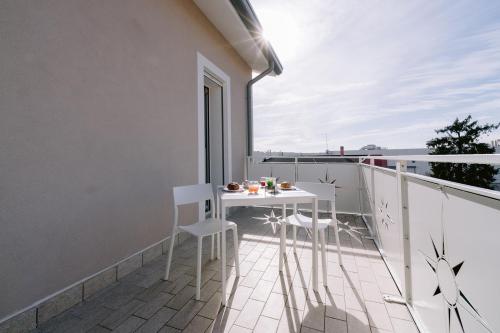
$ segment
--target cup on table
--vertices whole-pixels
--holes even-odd
[[[259,182],[255,181],[249,181],[248,184],[248,190],[249,194],[257,194],[259,190],[261,184]]]
[[[267,180],[266,178],[268,177],[261,177],[260,180],[260,184],[262,187],[266,187]]]
[[[274,177],[266,177],[266,182],[268,190],[269,189],[273,189],[274,191],[276,184],[276,178]]]

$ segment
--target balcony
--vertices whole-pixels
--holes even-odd
[[[208,241],[204,244],[201,300],[194,300],[196,241],[189,238],[178,244],[174,251],[173,273],[169,281],[162,281],[165,267],[165,254],[159,256],[77,305],[40,325],[35,332],[67,332],[71,331],[114,332],[416,332],[492,332],[500,328],[495,301],[500,295],[496,282],[500,272],[497,256],[500,246],[496,240],[500,211],[500,192],[445,181],[405,171],[406,160],[500,164],[500,155],[473,156],[423,156],[373,157],[354,159],[323,160],[319,158],[281,162],[265,162],[250,157],[246,162],[246,172],[249,179],[270,175],[289,180],[333,182],[337,185],[336,205],[340,224],[340,240],[344,261],[344,267],[338,265],[334,233],[329,229],[327,241],[328,287],[323,287],[320,274],[320,289],[314,292],[311,283],[311,239],[302,229],[298,235],[298,250],[294,254],[289,231],[284,273],[278,271],[279,225],[271,216],[279,216],[281,210],[270,207],[249,207],[233,210],[229,218],[238,224],[241,276],[237,278],[234,271],[232,253],[228,248],[227,307],[221,307],[220,261],[211,259]],[[395,169],[376,166],[376,159],[395,162]]]

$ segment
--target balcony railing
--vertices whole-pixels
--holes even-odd
[[[498,283],[500,276],[500,192],[451,182],[413,173],[406,170],[407,161],[489,164],[500,165],[500,155],[460,155],[436,156],[424,155],[419,156],[377,156],[361,158],[355,163],[340,159],[334,163],[321,157],[303,162],[296,157],[293,162],[265,162],[251,157],[247,159],[246,168],[247,178],[255,179],[261,176],[275,176],[285,180],[334,182],[338,186],[336,202],[337,212],[361,215],[378,247],[402,295],[402,299],[388,299],[388,301],[405,302],[422,332],[500,332],[500,319],[497,302],[500,298],[500,287]],[[377,166],[375,160],[395,161],[396,170]]]

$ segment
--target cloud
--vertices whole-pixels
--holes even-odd
[[[293,43],[284,45],[292,39],[288,34],[282,45],[274,45],[280,57],[280,46],[286,51],[283,58],[284,72],[279,78],[267,77],[254,86],[255,120],[255,148],[261,150],[274,150],[312,152],[325,150],[325,135],[328,135],[330,148],[344,145],[349,148],[358,148],[368,143],[397,148],[404,147],[422,147],[434,134],[434,129],[450,123],[456,118],[471,114],[477,119],[492,122],[500,122],[500,3],[492,1],[450,1],[382,2],[342,0],[331,2],[317,0],[307,1],[291,0],[284,3],[261,0],[251,0],[265,28],[279,23],[296,25],[291,29],[280,26],[281,33],[293,32]],[[288,19],[281,22],[277,15],[285,15]],[[292,45],[296,50],[290,55]],[[267,13],[263,18],[261,12]]]

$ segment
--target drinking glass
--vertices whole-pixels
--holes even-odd
[[[259,190],[260,186],[260,183],[256,181],[250,181],[248,184],[248,188],[249,194],[257,194]]]
[[[262,187],[266,187],[267,186],[266,182],[267,178],[266,180],[267,177],[261,177],[260,180],[260,184]]]
[[[267,177],[266,179],[266,183],[269,190],[274,190],[276,185],[276,178],[274,177]]]

